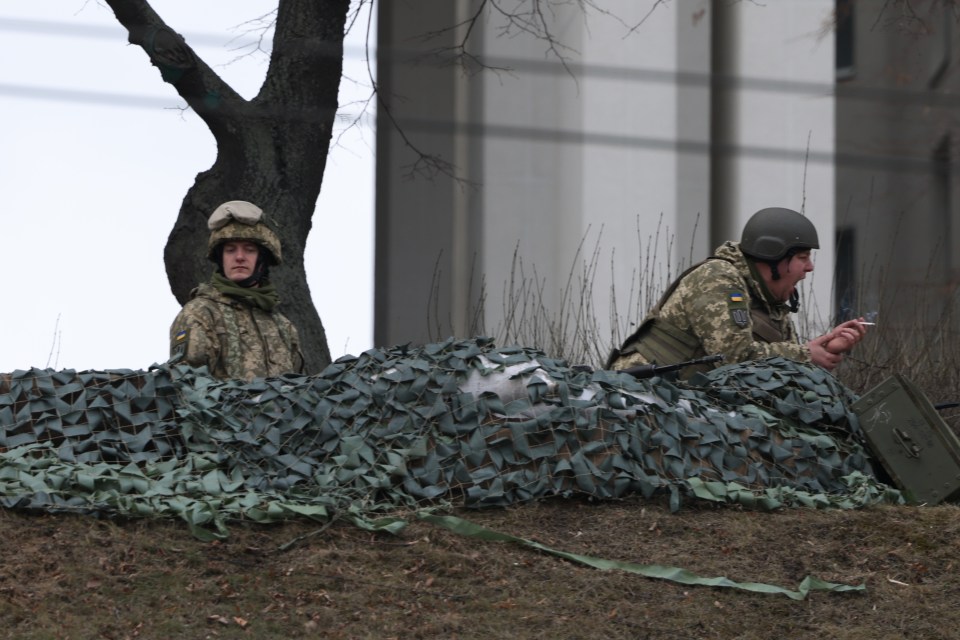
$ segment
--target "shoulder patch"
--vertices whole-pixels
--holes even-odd
[[[728,309],[731,318],[736,325],[740,327],[746,327],[749,323],[749,307],[746,296],[742,291],[731,291],[728,295]]]
[[[175,334],[171,351],[171,360],[180,360],[186,353],[189,340],[189,328],[184,328]]]

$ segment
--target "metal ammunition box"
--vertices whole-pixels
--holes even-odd
[[[871,454],[878,460],[893,482],[903,493],[908,502],[931,505],[960,498],[960,440],[941,418],[931,403],[915,385],[896,373],[858,399],[852,407],[864,432]]]

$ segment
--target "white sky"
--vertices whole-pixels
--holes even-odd
[[[205,125],[191,112],[182,112],[183,100],[163,81],[142,50],[126,43],[127,34],[107,7],[90,0],[5,0],[0,6],[0,194],[0,254],[6,274],[0,316],[0,372],[48,366],[59,369],[143,369],[168,357],[168,328],[179,308],[165,276],[162,251],[185,195],[198,173],[211,167],[217,148]],[[331,151],[306,253],[307,278],[334,357],[369,349],[372,342],[374,131],[370,125],[350,130]],[[243,23],[276,8],[276,0],[151,0],[152,7],[236,90],[249,99],[258,91],[268,62],[265,56],[234,61],[240,52],[231,49],[251,40]],[[349,35],[340,100],[342,113],[357,113],[355,102],[370,94],[363,50],[364,28]]]

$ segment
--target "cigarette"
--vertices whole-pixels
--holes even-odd
[[[859,324],[867,326],[876,326],[876,323],[874,322],[861,321],[857,321]]]

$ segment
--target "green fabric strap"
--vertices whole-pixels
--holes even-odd
[[[784,342],[789,339],[789,335],[785,334],[780,325],[774,322],[764,309],[758,304],[752,304],[750,310],[752,322],[752,331],[754,338],[766,343],[773,343]]]
[[[666,289],[653,309],[649,312],[635,332],[627,339],[616,354],[612,354],[604,368],[610,369],[618,356],[633,353],[640,353],[649,363],[664,364],[672,364],[705,355],[699,338],[661,319],[660,314],[662,308],[686,276],[711,260],[729,260],[712,255],[706,259],[692,265],[682,272]],[[697,367],[704,372],[712,367]]]
[[[212,278],[211,283],[218,291],[245,304],[258,307],[263,310],[269,312],[279,303],[279,297],[274,285],[270,284],[257,287],[245,288],[240,286],[216,272]]]
[[[486,541],[516,543],[536,550],[601,570],[620,570],[651,578],[667,580],[682,584],[738,589],[757,593],[782,594],[794,600],[803,600],[813,590],[837,592],[866,591],[866,584],[854,585],[827,582],[809,575],[804,578],[796,590],[780,586],[754,582],[736,582],[725,577],[703,577],[681,568],[657,565],[645,565],[629,562],[612,560],[567,552],[548,547],[532,540],[517,537],[488,529],[456,516],[444,516],[425,513],[419,516],[421,520],[443,527],[458,534]]]

